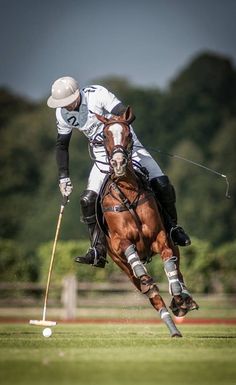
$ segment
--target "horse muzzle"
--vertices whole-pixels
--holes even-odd
[[[112,168],[114,172],[116,177],[120,177],[124,176],[126,172],[126,168],[128,161],[127,162],[127,157],[125,157],[124,153],[120,152],[116,152],[113,156],[110,162]]]

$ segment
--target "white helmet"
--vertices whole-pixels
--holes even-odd
[[[56,80],[53,84],[51,90],[51,96],[47,99],[47,104],[50,108],[65,107],[72,103],[78,98],[80,93],[79,88],[77,81],[73,78],[68,76],[64,77],[62,77]]]

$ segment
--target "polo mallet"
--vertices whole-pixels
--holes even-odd
[[[63,203],[61,204],[60,211],[57,224],[55,237],[52,251],[49,269],[46,288],[44,301],[43,314],[42,320],[31,320],[30,319],[29,324],[39,326],[51,327],[56,325],[56,321],[52,321],[46,320],[46,312],[48,297],[51,278],[52,271],[54,260],[55,252],[59,233],[63,214],[65,206],[66,205],[68,201],[68,197],[64,196],[63,199]]]

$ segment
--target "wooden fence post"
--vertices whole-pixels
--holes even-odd
[[[62,292],[61,299],[64,307],[65,315],[65,319],[70,320],[72,320],[76,318],[77,303],[77,281],[75,275],[68,275],[64,277],[62,284]]]

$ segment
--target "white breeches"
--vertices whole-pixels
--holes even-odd
[[[157,163],[151,156],[147,150],[142,146],[140,142],[136,139],[134,142],[132,158],[138,162],[149,171],[149,178],[150,180],[156,177],[162,176],[163,172]],[[106,175],[106,173],[101,172],[100,169],[105,171],[109,171],[109,165],[104,165],[100,163],[95,163],[92,168],[88,180],[87,189],[99,193],[101,187],[104,179]],[[107,162],[107,159],[105,151],[103,147],[93,148],[94,155],[97,161]],[[141,146],[141,148],[138,147]]]

